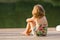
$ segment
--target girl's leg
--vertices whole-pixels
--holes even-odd
[[[24,33],[26,34],[24,35],[30,35],[31,29],[30,23],[27,23],[27,25],[26,29]]]
[[[36,36],[36,32],[35,29],[36,31],[36,26],[31,23],[33,22],[30,22],[31,30],[32,30],[32,34]]]

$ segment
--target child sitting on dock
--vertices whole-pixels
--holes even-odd
[[[32,11],[32,17],[27,19],[26,22],[27,22],[26,31],[25,29],[24,34],[29,36],[32,31],[33,36],[34,35],[38,35],[37,36],[43,35],[44,37],[47,33],[47,31],[48,23],[45,15],[45,11],[42,5],[36,4],[38,5],[35,5]]]

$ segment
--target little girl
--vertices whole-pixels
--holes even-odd
[[[47,27],[48,25],[47,20],[45,15],[45,11],[43,7],[41,7],[43,6],[38,4],[36,5],[35,5],[32,11],[32,17],[27,19],[26,22],[27,22],[27,26],[25,31],[24,32],[25,35],[30,35],[31,31],[33,35],[37,35],[38,36],[43,35],[44,37],[47,33]]]

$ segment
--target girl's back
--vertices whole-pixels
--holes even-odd
[[[47,27],[48,25],[46,17],[45,16],[41,18],[42,19],[37,20],[36,25],[36,32],[37,36],[43,35],[44,37],[47,33]]]

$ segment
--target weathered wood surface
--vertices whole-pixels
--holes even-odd
[[[24,31],[26,29],[24,28],[8,28],[6,29],[0,29],[0,40],[60,40],[60,32],[58,32],[54,29],[56,28],[48,28],[48,32],[47,36],[36,37],[32,36],[25,36],[20,34],[20,32]]]

